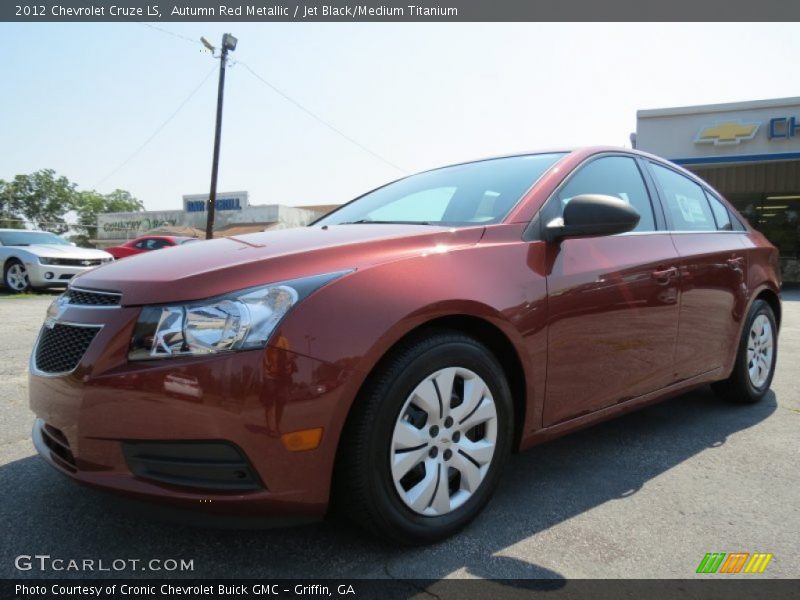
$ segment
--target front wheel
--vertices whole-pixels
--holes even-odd
[[[714,391],[723,398],[738,403],[754,403],[760,401],[766,394],[770,387],[774,373],[777,354],[777,327],[774,313],[770,305],[762,300],[756,300],[752,306],[741,337],[733,371],[728,379],[712,384]]]
[[[28,291],[31,289],[27,271],[23,263],[16,259],[11,259],[7,261],[4,272],[4,285],[10,290],[15,293],[20,293]]]
[[[384,360],[366,386],[343,433],[336,477],[336,504],[368,530],[394,541],[406,544],[432,542],[453,534],[472,520],[488,501],[511,450],[513,410],[510,391],[502,369],[492,354],[478,341],[458,333],[440,332],[403,345]]]

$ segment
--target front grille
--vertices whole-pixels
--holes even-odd
[[[75,288],[70,288],[66,291],[65,296],[70,304],[76,305],[99,306],[113,306],[120,305],[121,301],[121,294],[116,292],[105,292],[86,290]]]
[[[102,259],[84,259],[62,258],[49,258],[46,264],[50,265],[71,266],[78,266],[82,267],[97,266],[102,264]]]
[[[61,431],[52,426],[39,421],[39,429],[41,433],[42,440],[50,452],[50,456],[55,463],[69,471],[73,472],[77,471],[75,459],[71,451],[69,443],[66,437]]]
[[[153,481],[191,488],[225,491],[243,491],[260,489],[262,487],[259,479],[243,452],[237,447],[230,443],[222,441],[128,441],[122,443],[122,450],[131,471],[136,476]]]
[[[55,323],[52,328],[46,326],[42,328],[35,354],[35,364],[37,369],[45,373],[65,373],[70,372],[76,368],[98,331],[99,327],[84,327]]]

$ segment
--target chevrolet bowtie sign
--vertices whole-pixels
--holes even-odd
[[[740,121],[725,121],[701,128],[696,137],[695,143],[712,143],[716,146],[727,145],[736,145],[743,141],[753,139],[759,128],[760,122],[745,123]]]

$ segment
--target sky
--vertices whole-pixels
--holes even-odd
[[[128,190],[151,210],[180,209],[182,194],[208,193],[213,143],[218,63],[197,41],[202,35],[216,44],[227,30],[239,39],[226,80],[218,191],[249,191],[251,204],[337,204],[406,174],[469,159],[554,147],[606,144],[628,147],[638,109],[799,96],[793,57],[800,55],[796,24],[574,24],[528,23],[497,24],[369,23],[157,23],[158,30],[141,23],[57,24],[4,22],[0,27],[5,50],[0,99],[0,180],[50,167],[84,188],[106,193],[118,188]],[[251,74],[245,66],[371,152],[367,152],[315,120]]]

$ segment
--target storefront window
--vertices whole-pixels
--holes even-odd
[[[787,258],[800,258],[800,193],[796,194],[766,195],[756,195],[734,194],[728,197],[735,207],[753,226],[764,234],[779,250],[782,257]]]

